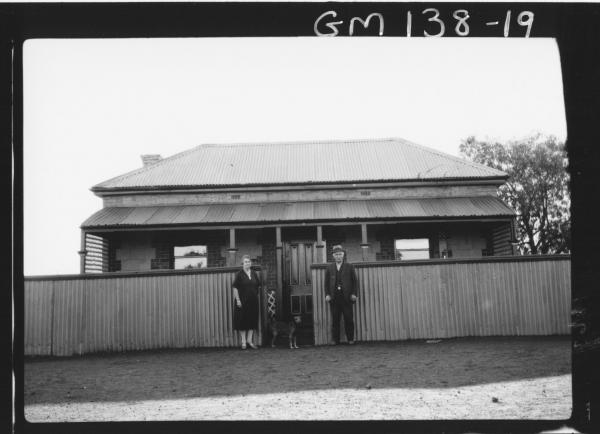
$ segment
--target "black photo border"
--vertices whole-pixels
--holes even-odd
[[[567,426],[586,432],[598,431],[598,359],[599,349],[592,342],[598,336],[599,262],[593,251],[600,241],[600,225],[596,223],[597,172],[600,165],[600,5],[589,3],[441,3],[313,2],[219,3],[0,3],[1,81],[2,110],[1,125],[2,146],[1,169],[6,202],[3,246],[12,246],[9,255],[5,256],[6,272],[1,276],[5,295],[5,330],[11,330],[9,341],[11,372],[5,378],[7,397],[15,407],[15,423],[7,419],[9,431],[32,433],[43,432],[77,433],[90,432],[280,432],[284,431],[351,432],[539,432]],[[25,40],[37,38],[246,37],[315,36],[314,21],[326,11],[336,11],[336,19],[344,21],[338,37],[349,37],[347,24],[352,16],[364,18],[375,11],[386,17],[384,36],[406,36],[404,17],[407,10],[421,11],[426,8],[437,8],[441,17],[451,17],[454,10],[467,9],[472,17],[469,37],[501,37],[501,31],[485,25],[485,18],[503,17],[507,10],[535,12],[535,22],[529,37],[556,38],[560,53],[567,127],[567,138],[572,206],[572,302],[574,307],[584,307],[587,313],[582,321],[587,325],[583,336],[573,333],[571,338],[583,349],[572,352],[573,382],[573,412],[571,418],[563,421],[541,420],[392,421],[270,422],[171,422],[29,423],[24,419],[23,332],[23,120],[22,51]],[[376,25],[355,30],[357,36],[378,37]],[[424,23],[415,19],[411,37],[423,37]],[[524,38],[523,27],[513,26],[508,37]],[[443,37],[459,37],[450,28]]]

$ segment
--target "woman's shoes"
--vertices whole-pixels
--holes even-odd
[[[257,349],[259,348],[254,344],[250,342],[248,344],[251,348],[256,350]]]
[[[242,350],[246,350],[247,346],[246,348],[246,343],[242,343],[241,348]]]

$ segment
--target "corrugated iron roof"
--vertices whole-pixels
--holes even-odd
[[[156,189],[178,187],[182,188],[220,186],[269,185],[417,180],[489,178],[505,178],[506,173],[450,155],[398,138],[387,139],[246,144],[232,144],[226,145],[204,144],[96,185],[91,190]]]
[[[223,224],[330,221],[417,218],[493,217],[514,216],[514,212],[497,197],[461,197],[459,198],[433,198],[330,201],[286,203],[259,203],[217,204],[184,206],[128,207],[104,208],[91,216],[82,224],[82,228],[121,227],[129,227],[165,225],[204,224]]]

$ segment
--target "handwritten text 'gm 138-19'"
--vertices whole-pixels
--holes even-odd
[[[405,21],[407,38],[412,36],[413,20],[422,19],[424,29],[423,36],[428,37],[443,37],[446,33],[446,23],[440,16],[439,10],[434,8],[423,9],[414,19],[411,11],[407,11]],[[314,31],[317,36],[336,36],[340,34],[345,24],[343,20],[334,21],[338,15],[336,11],[331,10],[323,13],[316,20],[314,24]],[[373,12],[364,18],[358,17],[351,17],[347,24],[347,34],[352,37],[360,24],[365,31],[373,24],[378,36],[383,36],[385,27],[384,16],[380,13]],[[470,30],[469,23],[471,18],[467,9],[458,9],[453,12],[450,24],[453,28],[454,33],[458,36],[468,36]],[[517,25],[526,28],[524,36],[529,38],[534,19],[534,13],[530,11],[522,11],[517,16]],[[511,10],[507,10],[501,21],[494,19],[485,22],[486,26],[492,28],[503,23],[503,36],[508,38],[509,34],[512,14]],[[491,33],[490,36],[497,36]]]

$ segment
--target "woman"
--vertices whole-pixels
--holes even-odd
[[[234,323],[234,329],[239,331],[242,343],[241,348],[245,350],[247,345],[256,350],[257,346],[253,342],[253,331],[258,328],[258,315],[259,311],[258,292],[261,284],[257,273],[251,270],[252,261],[247,254],[242,257],[242,265],[243,269],[236,274],[233,284],[233,292],[235,305],[233,317]]]

